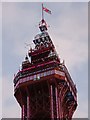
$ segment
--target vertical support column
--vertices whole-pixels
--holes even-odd
[[[72,120],[73,111],[74,107],[74,103],[73,101],[72,106],[69,112],[68,117],[70,120]]]
[[[53,106],[53,95],[52,84],[50,87],[50,92],[51,100],[50,98],[51,108],[51,119],[53,120],[54,119],[54,115]]]
[[[60,102],[60,98],[59,96],[58,100],[59,112],[59,116],[60,120],[61,120],[61,114],[60,116],[61,112],[61,106]]]
[[[27,107],[27,120],[30,120],[31,113],[29,112],[31,112],[30,109],[30,94],[29,89],[30,88],[26,87],[27,99],[26,98],[27,102],[27,105],[26,103]]]
[[[58,106],[59,108],[58,101],[58,96],[57,87],[55,87],[56,100],[56,107],[57,119],[59,118],[59,109]]]
[[[27,120],[29,120],[30,116],[30,98],[31,97],[27,96]]]
[[[58,99],[59,104],[58,102],[59,108],[59,116],[60,120],[62,120],[63,119],[62,114],[62,101],[61,103],[62,99],[61,101],[62,97],[61,94],[62,90],[61,88],[59,95],[59,99],[58,97],[59,101]]]
[[[24,104],[23,106],[22,104],[22,120],[24,120],[25,114],[24,110],[25,108]]]
[[[61,109],[60,115],[60,119],[63,120],[64,119],[63,116],[62,104],[62,99],[63,99],[61,95],[60,97],[60,111]]]

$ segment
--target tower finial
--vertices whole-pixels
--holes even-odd
[[[42,4],[42,20],[44,20],[44,16],[43,7],[43,2]]]
[[[44,19],[44,11],[50,14],[51,14],[51,11],[45,7],[43,6],[43,2],[42,5],[42,19],[39,23],[39,27],[41,32],[48,30],[47,29],[47,25],[45,20]]]

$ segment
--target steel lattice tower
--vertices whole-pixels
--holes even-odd
[[[47,31],[47,25],[44,19],[42,19],[39,24],[39,26],[41,33],[35,36],[34,40],[33,41],[35,45],[35,48],[32,49],[32,48],[28,51],[28,55],[26,56],[24,61],[22,63],[22,69],[15,75],[14,82],[14,95],[21,107],[22,113],[22,117],[21,115],[22,120],[27,120],[25,119],[32,120],[46,120],[50,119],[55,120],[71,120],[73,114],[76,109],[77,105],[77,92],[76,87],[73,82],[67,69],[64,63],[65,62],[61,63],[60,60],[59,56],[58,56],[53,43]],[[30,61],[29,59],[30,57]]]

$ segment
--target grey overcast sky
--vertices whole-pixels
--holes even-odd
[[[52,3],[54,2],[48,3],[49,2],[45,3],[44,2],[44,6],[48,8],[52,11],[52,15],[47,15],[49,14],[45,13],[45,18],[47,22],[50,27],[48,31],[55,45],[60,58],[65,60],[65,63],[69,70],[72,78],[77,87],[78,91],[78,106],[76,111],[73,117],[80,118],[87,118],[88,116],[88,3],[84,2],[72,3],[74,2],[67,2],[63,3],[59,2]],[[20,117],[20,108],[13,94],[13,76],[18,70],[21,63],[24,59],[25,56],[27,52],[27,49],[25,49],[25,43],[31,43],[32,45],[32,41],[34,37],[38,32],[39,34],[38,24],[41,19],[41,3],[39,2],[32,3],[32,2],[23,3],[22,1],[21,3],[15,2],[3,2],[2,5],[2,70],[3,84],[2,94],[3,102],[2,107],[3,111],[2,116],[3,117],[11,118]],[[0,45],[1,47],[1,42]],[[1,84],[1,79],[0,82]]]

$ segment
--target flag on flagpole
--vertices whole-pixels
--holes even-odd
[[[43,10],[48,13],[51,14],[51,11],[45,7],[43,7]]]

